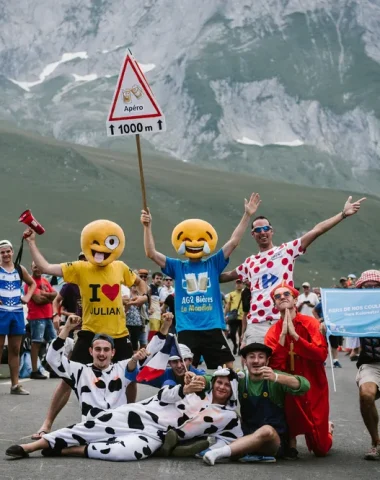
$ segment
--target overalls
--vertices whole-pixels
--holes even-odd
[[[276,456],[278,457],[283,456],[286,447],[288,443],[288,431],[286,422],[284,409],[275,404],[270,398],[267,379],[263,383],[263,388],[260,396],[249,396],[248,389],[248,377],[247,374],[243,393],[239,397],[240,404],[241,408],[242,428],[244,435],[252,434],[264,425],[268,425],[274,428],[278,434],[281,440],[281,446]]]

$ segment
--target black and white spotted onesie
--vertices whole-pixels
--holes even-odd
[[[87,445],[87,456],[91,458],[114,461],[124,461],[139,460],[148,457],[158,449],[162,444],[165,433],[170,429],[174,429],[183,441],[191,438],[212,436],[226,444],[243,435],[239,418],[235,411],[235,407],[224,406],[212,403],[212,393],[203,394],[203,398],[196,394],[184,395],[182,385],[164,387],[152,398],[133,404],[128,404],[113,410],[99,412],[92,416],[91,410],[84,422],[42,436],[49,442],[51,448],[58,450],[67,447],[82,445]]]
[[[86,365],[68,360],[64,353],[65,349],[65,340],[57,337],[51,344],[48,350],[46,358],[48,362],[57,375],[62,378],[70,385],[78,399],[81,407],[82,421],[84,421],[91,410],[93,416],[100,410],[114,409],[127,403],[126,394],[126,389],[127,385],[136,379],[139,369],[137,368],[132,372],[128,372],[128,378],[124,377],[127,365],[130,359],[124,360],[111,365],[105,370],[100,370],[92,364]],[[161,348],[165,342],[166,337],[161,335],[154,336],[149,344],[150,351],[155,352]]]

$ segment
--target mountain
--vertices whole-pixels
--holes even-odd
[[[2,2],[0,15],[0,118],[13,122],[23,129],[32,129],[60,140],[133,152],[134,139],[110,139],[106,137],[105,123],[121,63],[127,48],[131,49],[145,71],[159,103],[166,114],[168,129],[165,134],[145,135],[151,151],[156,150],[190,163],[232,172],[248,172],[265,178],[303,185],[350,189],[378,194],[380,175],[380,64],[380,3],[372,0],[221,0],[177,0],[104,0],[60,1],[51,9],[51,0]]]
[[[80,250],[80,234],[84,225],[96,219],[107,218],[120,224],[125,231],[127,240],[124,259],[132,268],[147,267],[154,271],[158,268],[145,257],[143,246],[143,230],[139,220],[141,205],[140,179],[136,154],[125,154],[60,142],[28,132],[21,132],[0,121],[0,172],[1,178],[0,201],[3,208],[1,237],[10,239],[17,250],[24,227],[16,222],[22,211],[29,207],[47,231],[37,240],[45,256],[53,263],[75,258]],[[148,153],[143,143],[143,158],[148,201],[153,217],[153,228],[157,249],[168,255],[177,256],[169,240],[173,227],[185,218],[202,218],[212,223],[219,235],[219,246],[226,242],[242,216],[244,199],[253,191],[260,192],[262,200],[258,213],[269,217],[274,227],[276,244],[299,237],[319,222],[342,210],[348,192],[327,190],[288,184],[245,174],[215,171],[184,163],[158,154]],[[357,216],[347,219],[313,244],[306,255],[297,260],[296,283],[308,280],[314,284],[329,286],[341,276],[351,273],[359,274],[364,270],[379,266],[377,239],[380,232],[378,217],[380,200],[370,195]],[[232,256],[229,267],[235,267],[256,250],[256,245],[247,231],[241,244]],[[28,266],[30,258],[26,247],[23,263]]]

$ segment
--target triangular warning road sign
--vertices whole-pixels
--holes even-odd
[[[123,63],[118,80],[110,110],[107,120],[107,133],[109,136],[120,135],[125,135],[149,132],[158,132],[166,130],[165,118],[140,67],[134,58],[131,54],[127,54]]]

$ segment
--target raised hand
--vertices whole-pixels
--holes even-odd
[[[145,349],[147,348],[142,348],[136,352],[132,357],[133,360],[137,362],[137,361],[141,361],[146,359],[151,354]]]
[[[245,199],[245,206],[244,204],[245,212],[250,216],[252,216],[257,210],[261,202],[259,193],[252,193],[249,200]]]
[[[140,220],[143,226],[146,227],[150,226],[152,221],[152,217],[150,213],[149,208],[148,211],[142,210]]]
[[[352,202],[352,196],[349,196],[343,208],[343,213],[345,216],[349,216],[353,215],[359,211],[361,204],[365,199],[366,201],[366,197],[364,197],[354,202]]]
[[[192,393],[195,393],[200,392],[204,390],[204,381],[200,380],[197,380],[197,378],[193,378],[191,382],[189,384],[185,385],[183,391],[185,395]]]
[[[29,243],[35,242],[36,234],[32,229],[28,227],[24,232],[23,235],[24,239]]]
[[[81,317],[80,317],[76,315],[70,315],[68,318],[64,327],[68,330],[70,331],[80,325],[81,321]]]
[[[185,374],[184,379],[184,384],[186,385],[190,384],[193,378],[197,376],[196,375],[194,372],[187,371]]]

